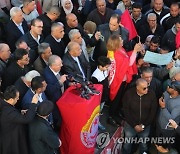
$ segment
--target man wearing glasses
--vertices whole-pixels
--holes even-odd
[[[157,102],[156,97],[154,92],[149,89],[148,90],[148,85],[147,81],[141,78],[139,78],[136,82],[136,87],[130,88],[132,89],[127,90],[123,98],[123,104],[125,120],[124,130],[125,134],[125,138],[134,139],[137,137],[142,138],[143,140],[149,136],[150,129],[150,125],[151,125],[156,113],[157,106]],[[130,154],[132,145],[135,142],[124,142],[123,148],[122,149],[122,153],[125,154]],[[140,142],[140,153],[146,153],[148,152],[148,148],[146,142]]]

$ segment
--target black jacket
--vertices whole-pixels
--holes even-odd
[[[0,148],[1,146],[0,153],[3,154],[28,154],[28,147],[27,143],[26,132],[24,126],[24,124],[26,124],[30,122],[34,117],[36,112],[36,109],[37,105],[32,103],[26,115],[22,115],[15,107],[2,100],[0,100],[0,104],[1,102],[3,104],[0,110],[0,137],[2,142],[1,143]]]
[[[157,102],[156,97],[153,91],[149,90],[148,89],[148,93],[142,96],[139,96],[136,91],[136,87],[135,87],[126,91],[126,92],[123,98],[123,103],[124,115],[127,123],[133,127],[133,128],[137,125],[142,124],[146,126],[149,126],[152,122],[155,116],[157,108]]]
[[[48,121],[38,116],[36,116],[33,121],[29,124],[29,134],[30,152],[32,154],[54,154],[54,152],[58,149],[60,142],[59,144],[59,139],[57,135],[50,126]]]

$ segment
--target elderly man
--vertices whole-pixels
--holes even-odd
[[[48,36],[51,32],[51,26],[59,16],[60,14],[60,10],[58,6],[51,6],[48,12],[43,14],[38,17],[38,18],[42,20],[44,26],[43,27],[43,32],[42,32],[44,37]]]
[[[155,35],[161,38],[161,40],[164,35],[164,30],[162,26],[157,23],[157,17],[155,13],[149,13],[147,17],[147,23],[145,24],[140,26],[138,34],[139,34],[141,38],[141,42],[143,42],[144,43],[146,38],[147,38],[148,35]]]
[[[6,36],[7,42],[12,52],[16,49],[15,46],[16,41],[27,32],[28,32],[28,26],[26,21],[24,20],[23,15],[23,14],[20,8],[16,7],[13,7],[10,11],[10,15],[11,19],[8,23],[6,27]]]
[[[11,55],[10,49],[8,45],[4,43],[0,43],[0,77],[2,77],[6,68],[9,57],[10,59],[10,53]]]
[[[38,45],[43,42],[43,38],[44,39],[42,35],[43,26],[43,22],[39,19],[33,19],[31,22],[31,28],[30,32],[27,33],[20,38],[22,39],[27,43],[30,48],[36,51],[37,51]]]
[[[88,62],[85,58],[83,54],[81,54],[82,50],[80,46],[77,42],[70,42],[67,47],[68,51],[64,56],[63,59],[63,71],[67,72],[66,73],[66,74],[70,74],[74,77],[81,81],[82,81],[87,79],[88,81],[90,78],[90,64]]]
[[[106,1],[104,0],[96,0],[96,6],[97,8],[90,12],[90,13],[87,18],[87,21],[94,21],[92,22],[96,23],[97,26],[103,24],[108,23],[110,18],[114,12],[112,9],[106,7]]]
[[[160,19],[161,21],[162,17],[169,13],[169,8],[165,7],[164,4],[163,0],[154,0],[153,6],[154,7],[145,13],[146,17],[149,13],[155,13],[157,17],[157,23],[160,24]]]
[[[28,88],[31,87],[31,81],[34,77],[39,76],[41,75],[37,72],[38,71],[33,70],[31,71],[30,71],[23,76],[22,76],[16,81],[14,85],[15,85],[15,86],[18,90],[20,95],[16,105],[15,105],[17,109],[21,109],[21,103],[22,99],[27,91],[28,91]]]
[[[53,111],[53,115],[54,125],[56,130],[59,131],[60,124],[61,122],[61,117],[58,108],[56,104],[57,100],[61,97],[64,91],[65,85],[65,83],[67,75],[61,75],[60,71],[62,66],[62,61],[60,57],[56,55],[51,55],[48,61],[48,65],[45,69],[44,72],[44,76],[47,83],[46,94],[50,101],[51,100],[55,105],[55,107]]]
[[[42,76],[44,71],[44,70],[48,64],[49,57],[52,55],[51,49],[49,44],[47,43],[42,43],[38,46],[38,50],[39,56],[35,61],[33,65],[34,65],[34,69],[38,71]]]
[[[125,137],[130,138],[135,138],[136,136],[140,137],[144,139],[144,138],[149,136],[150,128],[151,125],[156,113],[157,105],[157,101],[154,92],[149,89],[148,90],[148,85],[147,81],[141,78],[136,81],[136,87],[127,90],[123,98],[123,103],[124,113],[126,121],[124,127]],[[132,143],[127,143],[126,141],[123,146],[122,153],[125,154],[130,154],[131,152]],[[140,153],[147,152],[148,150],[147,144],[141,142],[140,145]]]
[[[36,9],[36,7],[35,0],[23,0],[23,5],[21,6],[20,7],[23,13],[23,16],[25,20],[26,20],[28,25],[30,25],[32,20],[38,17],[39,15]]]
[[[76,42],[80,45],[82,52],[82,53],[85,57],[88,62],[89,62],[89,56],[87,52],[87,49],[86,44],[80,33],[78,29],[72,29],[69,33],[69,37],[72,42]]]
[[[63,39],[65,33],[64,32],[64,25],[61,23],[53,23],[51,27],[51,34],[49,35],[45,38],[45,42],[49,43],[52,51],[52,55],[53,54],[57,55],[62,58],[64,54],[65,48],[65,47]]]

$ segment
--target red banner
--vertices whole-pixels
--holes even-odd
[[[62,142],[62,146],[60,148],[61,154],[94,154],[94,151],[96,143],[96,139],[98,132],[99,114],[100,110],[100,106],[102,91],[102,85],[98,84],[94,86],[97,90],[101,92],[101,94],[92,96],[90,100],[86,100],[86,99],[81,97],[77,91],[74,86],[71,87],[67,89],[63,95],[57,102],[58,107],[61,113],[62,118],[62,122],[60,134],[60,138]]]
[[[121,23],[129,32],[129,40],[131,40],[137,36],[137,32],[135,28],[134,24],[132,20],[128,10],[124,10],[126,11],[121,15]]]

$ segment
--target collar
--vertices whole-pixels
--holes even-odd
[[[49,68],[53,73],[56,77],[59,73],[60,72],[57,72],[53,71],[49,66]]]
[[[55,41],[59,43],[60,41],[61,43],[61,39],[56,39],[52,34],[52,36],[55,40]]]

